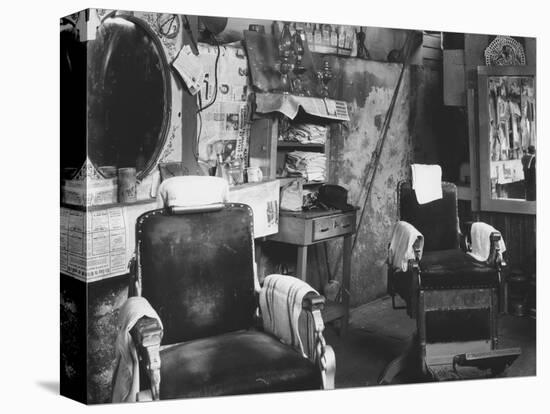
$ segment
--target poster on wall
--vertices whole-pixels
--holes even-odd
[[[80,280],[89,282],[106,277],[126,274],[129,259],[128,246],[129,238],[127,234],[128,228],[123,208],[113,208],[102,210],[86,212],[62,207],[60,223],[60,262],[61,272]]]
[[[254,238],[264,237],[278,232],[279,228],[279,200],[280,180],[273,180],[267,182],[250,184],[232,187],[229,193],[229,201],[248,204],[252,209],[254,220],[253,224],[254,232]]]
[[[203,82],[199,95],[199,108],[203,108],[198,115],[199,131],[199,158],[203,161],[214,164],[218,154],[222,154],[223,161],[246,160],[248,156],[248,145],[250,132],[249,123],[250,110],[248,101],[249,93],[249,87],[247,73],[248,62],[243,48],[236,44],[223,45],[219,47],[219,57],[217,47],[213,45],[200,44],[198,59],[204,70]]]

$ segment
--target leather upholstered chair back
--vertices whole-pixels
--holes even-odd
[[[160,209],[148,212],[138,218],[136,228],[138,274],[141,279],[142,294],[159,314],[164,326],[163,344],[171,344],[252,327],[255,308],[252,212],[249,206],[237,203],[224,203],[215,211],[203,211],[183,214],[172,213],[167,209]]]
[[[424,235],[424,251],[445,250],[459,248],[460,236],[457,199],[457,189],[454,183],[442,182],[442,191],[443,195],[442,199],[433,201],[422,205],[418,204],[415,192],[412,188],[410,181],[401,181],[398,186],[399,219],[410,223]]]

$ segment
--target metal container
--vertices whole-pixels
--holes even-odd
[[[137,200],[136,181],[136,168],[118,168],[118,202],[121,203],[134,202]]]

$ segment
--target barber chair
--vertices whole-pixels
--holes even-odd
[[[162,321],[162,329],[156,318],[142,317],[130,331],[140,359],[140,393],[137,399],[163,399],[321,389],[334,387],[334,354],[330,346],[325,344],[322,333],[324,328],[321,313],[325,298],[314,293],[306,294],[301,317],[304,335],[315,344],[315,352],[306,356],[261,329],[258,313],[258,293],[255,289],[252,219],[252,211],[249,206],[237,203],[218,203],[200,207],[168,207],[147,212],[138,218],[136,228],[136,293],[147,299]]]
[[[467,237],[461,239],[457,209],[457,189],[453,183],[442,182],[442,199],[419,205],[410,181],[399,182],[397,193],[399,219],[413,225],[424,237],[424,248],[422,253],[418,239],[413,245],[414,259],[408,261],[407,272],[391,267],[388,259],[387,287],[394,309],[405,309],[410,317],[416,319],[416,334],[408,350],[388,365],[379,378],[379,384],[390,384],[397,375],[412,364],[416,373],[420,371],[422,379],[444,380],[489,377],[503,374],[506,367],[514,361],[521,352],[519,348],[498,349],[497,314],[502,269],[505,264],[499,247],[500,233],[494,231],[490,236],[490,254],[487,261],[481,262],[466,254],[472,222],[465,226]],[[406,306],[397,306],[396,295],[404,300]]]

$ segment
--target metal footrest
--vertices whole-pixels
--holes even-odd
[[[521,348],[509,348],[507,349],[501,349],[475,353],[467,353],[456,355],[453,359],[453,370],[456,370],[456,366],[467,367],[475,367],[482,370],[489,369],[495,373],[498,373],[503,371],[514,362],[517,357],[521,354]]]

